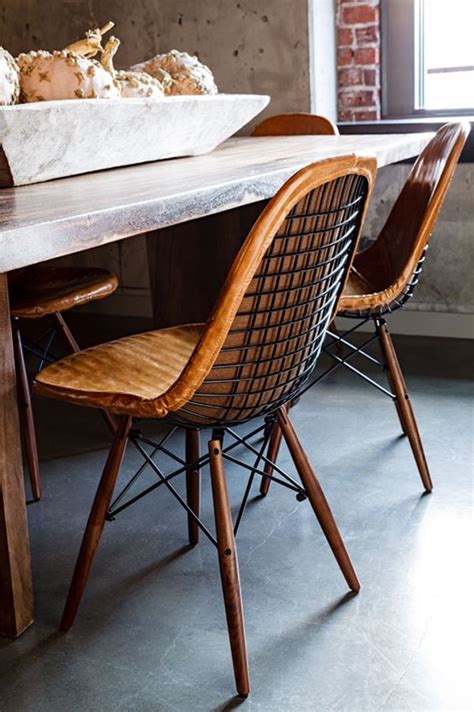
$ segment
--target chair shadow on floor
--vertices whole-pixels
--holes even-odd
[[[33,661],[45,656],[56,647],[63,647],[66,635],[58,629],[60,617],[60,611],[56,611],[57,615],[54,621],[42,620],[37,620],[36,624],[41,623],[52,624],[56,629],[42,637],[38,639],[36,643],[22,654],[14,656],[10,664],[2,665],[0,679],[8,680],[13,671],[17,677],[21,674],[21,668],[27,670]],[[114,597],[115,601],[114,610],[125,599],[130,595],[130,591],[150,576],[159,574],[163,569],[192,549],[190,545],[185,545],[122,580],[120,587],[114,587]],[[98,606],[102,605],[104,609],[110,610],[110,591],[108,590],[100,594],[95,594],[99,601]],[[0,639],[0,653],[22,642],[17,639]],[[107,627],[109,616],[101,615],[100,622],[94,620],[94,631]],[[24,633],[24,639],[27,644],[29,633],[35,634],[35,629]],[[105,598],[108,605],[104,606]]]
[[[159,558],[141,569],[121,578],[119,585],[115,582],[104,590],[93,592],[94,604],[101,613],[100,620],[97,625],[96,629],[109,626],[109,620],[126,600],[130,600],[130,597],[140,584],[160,576],[160,573],[167,567],[187,553],[192,552],[195,547],[187,544],[176,549],[170,553]],[[60,611],[58,611],[58,620],[59,622]],[[111,594],[113,597],[113,603],[111,603]]]
[[[282,635],[274,638],[271,643],[265,640],[264,648],[253,652],[253,659],[264,658],[268,661],[268,651],[271,650],[272,657],[276,660],[282,660],[278,652],[278,648],[282,648],[287,649],[289,636],[302,640],[302,631],[309,629],[313,632],[304,636],[308,645],[315,645],[315,636],[314,631],[315,625],[322,628],[329,620],[334,618],[352,599],[356,598],[357,593],[349,591],[343,595],[308,619],[293,627],[288,635]],[[222,704],[213,708],[211,712],[226,712],[237,708],[247,701],[238,696],[234,696]],[[273,672],[278,676],[278,671],[274,668]]]

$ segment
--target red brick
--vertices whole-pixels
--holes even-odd
[[[339,110],[338,113],[338,120],[341,121],[353,121],[354,115],[353,111],[347,110]]]
[[[354,53],[352,49],[348,48],[340,48],[337,53],[337,63],[339,67],[344,66],[350,65],[353,61]]]
[[[338,73],[338,80],[339,86],[344,87],[352,86],[356,85],[360,85],[364,83],[363,76],[364,78],[364,72],[358,67],[350,67],[348,68],[340,69]]]
[[[355,30],[356,42],[359,47],[363,47],[369,45],[374,45],[379,43],[379,26],[375,24],[373,25],[368,25],[364,27],[357,27]]]
[[[380,60],[380,54],[378,48],[359,48],[354,51],[354,60],[356,65],[369,65],[378,64]]]
[[[380,119],[380,111],[374,109],[372,110],[354,111],[353,114],[355,120],[362,121],[369,121],[376,120]]]
[[[362,5],[358,6],[349,6],[343,8],[342,16],[342,20],[345,25],[361,24],[370,23],[374,23],[378,21],[378,8],[367,5]]]
[[[351,5],[361,4],[368,5],[372,7],[376,7],[380,6],[381,2],[381,0],[338,0],[336,1],[340,4]]]
[[[340,106],[344,106],[346,108],[369,107],[377,107],[379,99],[378,92],[374,90],[361,89],[359,90],[344,90],[339,92],[339,102]]]
[[[364,69],[363,72],[363,79],[362,83],[368,87],[378,87],[380,82],[379,81],[379,73],[378,69]]]
[[[348,28],[339,28],[337,32],[337,43],[338,47],[351,46],[354,40],[354,33],[352,29]]]

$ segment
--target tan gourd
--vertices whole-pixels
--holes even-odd
[[[121,41],[115,37],[110,37],[102,53],[101,62],[102,66],[110,73],[119,89],[122,98],[151,98],[155,99],[162,98],[165,93],[163,85],[155,78],[144,72],[116,70],[113,65],[113,58],[117,51]]]
[[[158,55],[142,63],[132,66],[132,71],[143,71],[159,79],[160,72],[165,71],[170,75],[173,81],[166,91],[169,95],[190,94],[217,94],[218,90],[211,70],[196,57],[174,49],[167,53]]]
[[[14,59],[7,50],[0,47],[0,106],[15,104],[18,102],[20,92],[19,69]]]

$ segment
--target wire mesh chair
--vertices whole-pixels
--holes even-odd
[[[115,292],[118,286],[117,276],[107,270],[90,267],[66,267],[47,265],[37,265],[15,271],[9,274],[9,294],[14,342],[14,352],[18,386],[18,399],[22,438],[24,446],[33,500],[38,501],[41,497],[41,480],[34,419],[29,380],[24,354],[32,355],[37,361],[36,370],[41,370],[45,363],[52,363],[55,359],[52,352],[53,344],[56,336],[60,336],[69,353],[79,352],[79,347],[63,316],[63,312],[77,306],[103,299]],[[22,335],[20,326],[22,321],[40,320],[45,319],[49,321],[49,327],[34,341],[28,340]],[[113,431],[114,423],[111,417],[104,413],[107,424]]]
[[[357,591],[360,586],[342,539],[318,481],[286,411],[286,404],[302,393],[314,369],[325,334],[352,261],[375,171],[375,160],[350,156],[312,164],[298,173],[285,184],[260,215],[235,260],[209,321],[150,332],[105,344],[68,357],[42,371],[36,378],[37,393],[71,402],[108,409],[120,416],[118,428],[96,495],[82,543],[61,625],[64,631],[72,627],[105,521],[163,484],[187,510],[191,545],[197,542],[200,529],[217,548],[237,691],[245,697],[249,691],[248,666],[235,539],[255,475],[263,476],[268,436],[257,450],[252,443],[276,418],[287,442],[301,483],[275,464],[275,481],[294,492],[299,500],[308,498],[350,589]],[[119,505],[140,476],[140,470],[110,505],[116,481],[128,439],[139,451],[157,477],[156,483]],[[239,464],[250,474],[236,520],[232,521],[224,471],[224,461]],[[215,537],[199,516],[199,471],[210,462],[216,532]],[[132,427],[132,417],[166,418],[171,429],[157,444]],[[168,439],[177,426],[186,430],[186,457],[184,461],[168,449]],[[154,456],[159,450],[179,463],[179,467],[166,475]],[[207,454],[200,457],[198,430],[212,428]],[[181,496],[171,480],[186,472],[187,499]],[[255,460],[252,466],[234,456],[236,447],[245,448]],[[235,427],[259,419],[254,430],[241,436]]]
[[[428,243],[449,187],[462,150],[470,131],[469,122],[448,123],[441,127],[417,159],[399,196],[378,238],[367,248],[355,256],[339,305],[337,315],[357,320],[357,324],[340,335],[336,330],[328,334],[324,350],[335,362],[313,380],[316,384],[342,365],[392,399],[396,407],[403,433],[408,437],[425,491],[432,492],[432,481],[404,377],[385,319],[390,313],[402,307],[411,298],[418,283],[425,259]],[[385,387],[352,364],[357,356],[382,368],[387,376],[389,388]],[[350,337],[371,321],[375,331],[360,344],[351,342]],[[276,425],[269,446],[269,459],[276,460],[281,441],[281,433]],[[373,356],[366,349],[374,340],[379,342],[382,360]],[[271,480],[265,477],[261,483],[261,494],[267,494]],[[271,476],[272,470],[269,465],[266,469]]]
[[[253,131],[252,135],[256,137],[275,136],[310,135],[340,135],[337,126],[325,116],[303,112],[292,112],[273,116],[263,120]],[[276,459],[281,442],[281,433],[277,425],[269,423],[266,435],[271,437],[269,455],[270,460]],[[267,494],[271,481],[269,477],[261,479],[260,491],[263,496]],[[265,470],[269,476],[273,473],[269,463],[265,463]],[[332,324],[328,327],[331,331],[334,328]],[[274,433],[270,432],[273,427]]]

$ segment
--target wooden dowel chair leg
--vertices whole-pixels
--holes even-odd
[[[18,401],[19,411],[22,427],[22,434],[26,454],[26,458],[33,499],[38,502],[41,497],[41,482],[34,417],[31,400],[31,395],[25,362],[21,336],[17,323],[14,319],[12,325],[14,351],[18,390]]]
[[[407,432],[405,426],[403,412],[399,401],[397,396],[393,401],[396,409],[403,436],[407,436]],[[396,391],[396,387],[391,374],[390,369],[386,366],[386,372],[387,378],[389,385],[390,389],[394,394]]]
[[[278,412],[278,420],[284,437],[310,503],[349,587],[357,593],[360,589],[360,585],[331,510],[314,471],[300,442],[293,425],[290,420],[287,412],[283,407]]]
[[[268,449],[267,458],[273,462],[277,460],[281,443],[282,435],[281,428],[276,420],[273,427]],[[271,479],[268,477],[262,477],[260,485],[260,493],[263,497],[267,495],[271,484]],[[265,463],[264,470],[265,473],[271,476],[273,472],[273,468],[269,463]]]
[[[227,622],[237,690],[242,697],[247,697],[250,691],[243,608],[242,604],[237,553],[222,457],[220,440],[215,439],[209,442],[209,447],[211,478],[218,549],[219,562]]]
[[[186,472],[186,487],[187,503],[195,514],[199,517],[200,509],[200,473],[199,469],[193,469]],[[185,434],[185,451],[186,465],[198,460],[200,456],[200,435],[199,430],[193,429],[186,429]],[[199,527],[196,521],[188,514],[188,533],[190,546],[195,546],[199,540]]]
[[[105,522],[106,517],[125,450],[131,425],[131,418],[127,416],[122,416],[119,421],[115,436],[103,472],[95,497],[83,538],[70,587],[61,623],[61,630],[68,631],[73,623],[86,585]]]
[[[384,358],[385,364],[384,370],[389,384],[390,389],[394,394],[395,390],[395,386],[388,363],[386,361],[385,354],[381,344],[382,353]],[[403,435],[405,436],[407,435],[404,422],[403,415],[400,405],[396,397],[393,402],[395,406]],[[377,335],[379,330],[377,317],[373,319]]]
[[[78,344],[64,319],[64,318],[60,312],[57,312],[53,315],[55,323],[55,327],[61,335],[70,353],[76,353],[80,351],[80,348]],[[101,413],[103,418],[112,434],[116,432],[117,424],[116,419],[110,414],[104,410]]]
[[[401,420],[403,429],[409,440],[425,491],[430,493],[433,488],[432,482],[422,444],[412,406],[409,397],[405,381],[391,337],[385,322],[381,321],[377,323],[377,330],[381,347],[390,375],[390,379],[396,398],[397,409]]]

